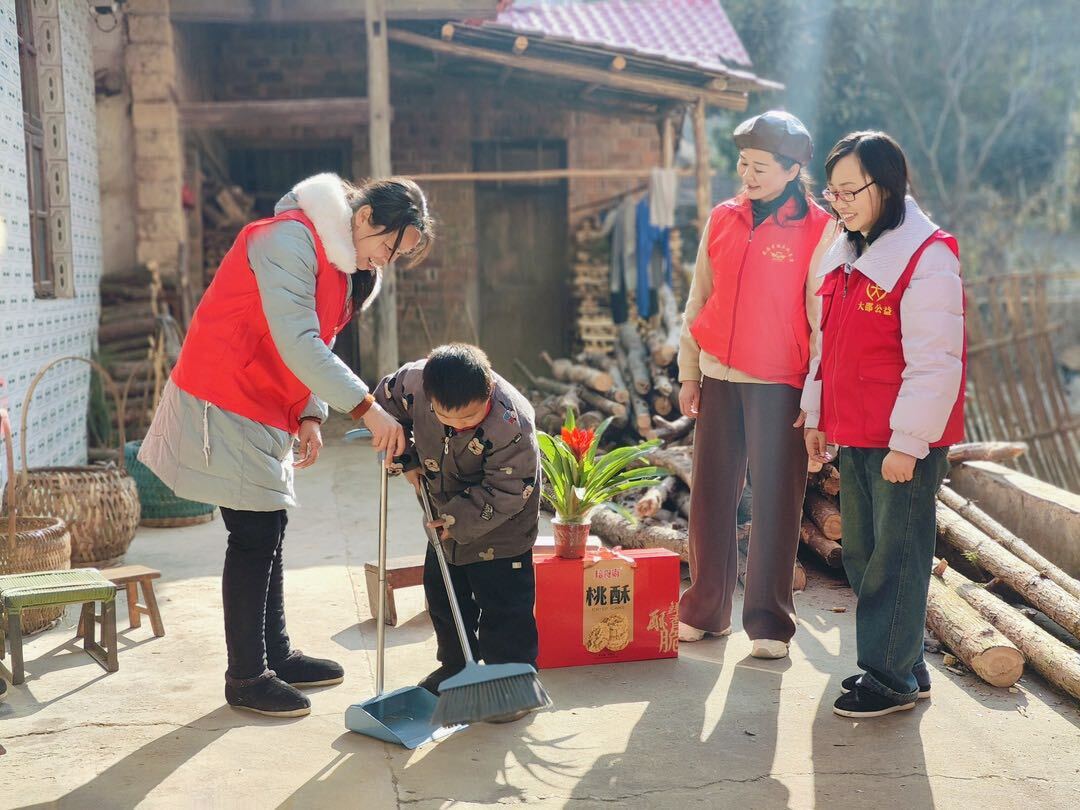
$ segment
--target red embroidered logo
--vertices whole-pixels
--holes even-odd
[[[794,262],[794,254],[791,248],[782,243],[773,243],[764,247],[761,254],[774,261],[783,262],[781,261]]]

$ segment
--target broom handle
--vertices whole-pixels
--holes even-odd
[[[379,452],[378,459],[380,470],[379,524],[378,575],[377,641],[377,665],[376,678],[377,696],[382,696],[384,689],[385,629],[386,595],[386,576],[388,511],[388,470],[385,464],[385,452]]]
[[[435,517],[426,481],[421,477],[420,495],[425,515],[425,528],[429,541],[433,547],[437,558],[451,608],[456,628],[466,664],[470,665],[475,663],[456,596],[447,561],[436,529],[427,527],[427,523],[434,521]]]

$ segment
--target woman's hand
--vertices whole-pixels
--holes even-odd
[[[799,415],[793,425],[794,428],[799,428],[804,426],[806,421],[807,415],[804,410],[800,410]]]
[[[397,420],[383,409],[378,403],[373,403],[361,420],[372,433],[373,445],[376,452],[386,452],[386,458],[385,464],[388,468],[393,462],[393,458],[404,453],[406,449],[406,441],[403,428]]]
[[[899,451],[891,450],[883,461],[881,470],[883,478],[890,483],[905,483],[912,480],[916,463],[915,457]]]
[[[299,446],[299,459],[294,463],[294,468],[298,470],[312,466],[318,459],[323,443],[320,422],[314,419],[306,419],[300,423],[298,432]]]
[[[831,461],[831,456],[827,450],[827,439],[824,431],[811,428],[806,428],[804,431],[804,439],[810,460],[823,464]]]
[[[695,381],[686,381],[681,383],[681,387],[679,395],[679,400],[680,412],[685,416],[696,419],[699,413],[701,390],[701,386],[699,382]]]

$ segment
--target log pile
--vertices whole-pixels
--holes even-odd
[[[203,196],[202,205],[203,227],[204,277],[209,284],[240,230],[247,224],[257,218],[254,213],[255,200],[238,186],[221,184],[207,179],[203,186]]]
[[[610,250],[599,221],[596,217],[589,217],[580,223],[574,235],[574,249],[572,269],[571,296],[575,303],[577,336],[583,351],[607,354],[613,350],[615,339],[615,328],[610,309]]]

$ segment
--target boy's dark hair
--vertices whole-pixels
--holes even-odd
[[[882,208],[876,221],[865,238],[860,232],[850,231],[846,237],[858,256],[883,233],[899,226],[904,221],[906,209],[906,197],[909,187],[909,175],[906,157],[900,145],[888,134],[878,131],[859,131],[845,136],[833,147],[826,160],[826,178],[830,179],[836,163],[849,154],[854,153],[867,177],[876,184],[882,194]]]
[[[494,381],[494,373],[487,355],[478,347],[462,343],[455,343],[436,347],[429,355],[423,371],[423,387],[426,397],[449,410],[456,410],[488,398],[491,394]]]

